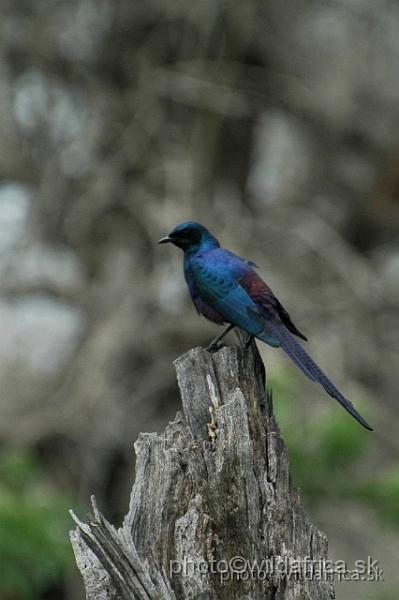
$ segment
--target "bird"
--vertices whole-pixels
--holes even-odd
[[[281,347],[290,358],[309,379],[320,384],[328,394],[340,403],[344,409],[366,429],[372,431],[371,427],[350,402],[343,395],[305,350],[297,338],[307,341],[306,337],[294,324],[289,314],[276,297],[271,289],[255,270],[257,266],[254,262],[244,259],[224,248],[205,226],[195,221],[186,221],[176,226],[167,236],[159,240],[159,244],[170,243],[184,251],[184,276],[193,302],[199,314],[219,325],[229,325],[226,329],[211,342],[207,349],[212,352],[220,348],[221,340],[235,327],[239,327],[250,335],[275,348]]]

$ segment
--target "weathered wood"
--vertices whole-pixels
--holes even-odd
[[[136,480],[131,493],[129,509],[122,526],[118,531],[106,521],[93,503],[94,514],[88,525],[79,522],[71,537],[78,566],[82,573],[88,599],[186,600],[191,599],[213,600],[302,599],[327,600],[334,597],[333,585],[321,577],[285,576],[281,574],[289,564],[298,571],[299,560],[315,561],[327,559],[327,538],[310,523],[301,506],[297,491],[291,486],[287,452],[274,417],[270,394],[265,394],[264,368],[254,344],[249,349],[225,347],[213,355],[201,348],[193,349],[175,362],[183,409],[161,434],[141,434],[135,445],[137,457]]]

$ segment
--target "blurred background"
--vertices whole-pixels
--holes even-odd
[[[394,600],[399,583],[398,352],[399,320],[399,4],[393,0],[279,0],[236,2],[152,0],[0,0],[0,600],[80,600],[85,597],[66,534],[71,525],[67,510],[71,506],[84,518],[92,492],[107,516],[117,525],[127,510],[129,491],[134,479],[134,441],[140,431],[161,431],[180,405],[172,360],[194,346],[207,344],[220,330],[195,314],[185,287],[179,250],[155,244],[178,222],[191,218],[208,225],[226,247],[253,260],[309,340],[307,348],[377,430],[371,434],[361,429],[319,387],[309,383],[278,349],[261,347],[283,435],[289,447],[293,476],[310,519],[328,534],[331,559],[347,560],[349,568],[369,555],[384,569],[385,583],[336,583],[337,598],[373,600]]]

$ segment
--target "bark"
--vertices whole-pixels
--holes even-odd
[[[70,534],[78,566],[82,574],[88,599],[184,600],[189,599],[290,600],[299,599],[326,600],[334,597],[333,587],[328,578],[304,576],[303,567],[316,560],[316,572],[327,557],[327,537],[310,523],[301,506],[297,490],[291,485],[287,452],[273,414],[271,393],[265,393],[265,371],[255,346],[249,348],[225,347],[213,354],[201,348],[193,349],[175,361],[183,409],[161,434],[141,434],[135,445],[137,458],[135,482],[131,494],[129,510],[120,529],[116,530],[100,513],[93,498],[93,514],[88,524],[83,524],[73,515],[78,527]],[[289,568],[302,571],[301,575],[287,574]]]

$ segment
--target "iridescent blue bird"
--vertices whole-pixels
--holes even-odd
[[[281,347],[308,378],[322,385],[328,394],[334,398],[366,429],[373,430],[350,402],[346,399],[308,354],[294,336],[307,339],[294,325],[288,313],[275,296],[270,288],[259,276],[254,269],[255,264],[240,257],[221,247],[217,239],[202,225],[191,220],[178,225],[158,243],[171,243],[184,250],[184,275],[194,304],[198,312],[211,321],[221,325],[228,323],[228,328],[212,342],[209,349],[217,348],[221,340],[230,330],[236,326],[273,347]]]

